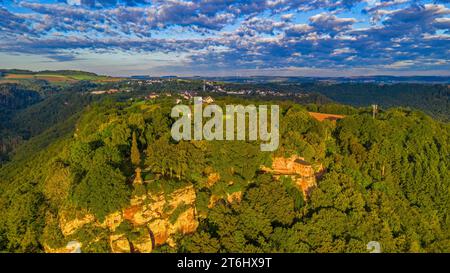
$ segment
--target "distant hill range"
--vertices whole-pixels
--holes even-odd
[[[435,84],[437,83],[444,84],[450,84],[450,76],[387,76],[382,75],[378,76],[345,77],[291,77],[269,76],[230,77],[204,77],[208,80],[225,82],[242,83],[302,83],[319,82],[342,83],[347,83],[351,82],[360,83],[425,83]],[[198,79],[202,77],[190,77],[190,79]]]
[[[385,75],[367,76],[345,77],[313,77],[263,76],[252,76],[242,77],[238,76],[216,77],[204,77],[200,76],[186,77],[178,77],[174,75],[161,76],[159,77],[147,75],[134,75],[127,78],[138,80],[167,79],[185,79],[196,80],[203,79],[213,81],[217,81],[235,83],[309,83],[317,82],[334,83],[383,83],[387,84],[392,83],[419,83],[442,84],[450,84],[450,76],[393,76]],[[125,79],[126,77],[119,78],[100,75],[90,72],[74,70],[52,70],[34,71],[18,69],[0,69],[0,79],[20,79],[46,77],[65,77],[72,80],[102,80]]]
[[[161,76],[155,77],[157,76],[143,75],[134,75],[129,77],[132,79],[139,80],[147,80],[164,79],[175,79],[179,77],[174,75]]]
[[[91,72],[90,72],[75,70],[50,70],[36,71],[17,69],[0,69],[0,73],[3,75],[12,74],[32,74],[36,75],[45,74],[69,75],[75,75],[73,74],[81,75],[100,76],[96,74]]]
[[[48,82],[57,83],[71,83],[79,81],[113,82],[122,80],[125,78],[118,78],[106,76],[98,75],[94,73],[82,71],[74,70],[54,70],[35,71],[15,69],[0,69],[0,83],[8,82],[11,83],[17,83],[21,81],[34,80],[44,80]]]

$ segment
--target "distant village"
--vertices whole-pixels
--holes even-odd
[[[268,90],[253,89],[235,90],[228,90],[221,84],[209,81],[203,81],[203,93],[214,93],[226,95],[248,96],[253,95],[253,96],[272,97],[291,97],[304,98],[309,96],[309,94],[300,92],[283,92]],[[157,84],[161,85],[175,80],[173,79],[132,79],[124,83],[127,88],[116,88],[104,90],[94,90],[89,93],[95,95],[114,94],[123,92],[128,93],[133,91],[134,86],[143,87]],[[191,90],[177,91],[177,93],[182,99],[189,100],[198,95],[198,91]],[[152,100],[156,99],[160,96],[172,96],[171,92],[162,93],[152,92],[145,96],[145,100]],[[204,99],[204,103],[212,103],[214,100],[210,95]],[[176,99],[177,104],[181,102],[181,99]]]

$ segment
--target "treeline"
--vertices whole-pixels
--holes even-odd
[[[337,83],[312,81],[307,83],[245,83],[241,84],[223,83],[225,89],[234,91],[243,90],[251,90],[272,91],[284,93],[306,93],[316,97],[315,101],[300,100],[294,97],[293,100],[299,103],[303,103],[326,104],[332,102],[349,105],[357,107],[367,107],[373,104],[378,104],[380,108],[386,109],[392,107],[406,107],[423,111],[437,119],[444,121],[450,121],[450,89],[448,85],[442,84],[430,84],[408,83],[389,84],[367,83]]]
[[[450,121],[450,89],[447,85],[437,84],[368,84],[364,83],[356,84],[349,84],[316,84],[308,86],[307,90],[320,93],[333,100],[340,103],[361,107],[369,106],[372,104],[377,104],[382,108],[397,107],[401,106],[421,110],[442,121]]]

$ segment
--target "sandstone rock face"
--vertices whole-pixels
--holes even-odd
[[[210,197],[209,201],[208,206],[209,209],[213,208],[217,203],[218,201],[223,199],[227,201],[230,204],[235,203],[239,204],[241,202],[242,198],[242,191],[239,191],[229,194],[227,192],[226,196],[220,196],[212,194]]]
[[[313,176],[309,177],[302,177],[298,178],[298,177],[294,180],[298,188],[300,188],[306,200],[310,195],[311,193],[317,186],[316,178]]]
[[[216,195],[212,194],[214,195],[211,195],[209,200],[208,207],[209,209],[213,208],[220,199],[220,197]]]
[[[136,227],[145,227],[148,231],[145,236],[131,242],[133,245],[134,251],[144,253],[151,252],[154,247],[167,243],[170,245],[174,244],[170,237],[178,233],[186,234],[194,232],[198,226],[198,222],[195,215],[195,204],[196,196],[194,186],[191,186],[176,190],[167,199],[164,193],[153,196],[149,194],[144,197],[133,198],[130,203],[133,204],[123,211],[123,219],[130,221]],[[186,206],[186,210],[180,213],[173,223],[170,221],[172,215],[179,206]],[[131,249],[116,248],[115,251],[120,252],[129,252]],[[112,239],[120,240],[120,237]]]
[[[167,243],[174,248],[175,244],[171,238],[172,235],[179,233],[184,234],[188,234],[194,232],[198,226],[198,222],[195,217],[195,208],[190,208],[180,214],[176,221],[173,223],[165,219],[160,218],[155,220],[148,224],[148,228],[153,234],[156,246]]]
[[[231,194],[227,194],[227,199],[228,203],[240,203],[242,199],[242,191],[237,191],[239,192],[235,192]]]
[[[160,245],[165,243],[169,237],[169,229],[168,222],[162,219],[156,219],[148,224],[149,229],[153,232],[153,234],[155,241],[155,245]]]
[[[135,205],[126,209],[124,212],[124,218],[128,220],[137,226],[147,226],[154,239],[154,247],[168,242],[170,245],[170,237],[178,233],[186,234],[194,232],[198,226],[198,222],[196,218],[194,205],[195,205],[196,196],[194,186],[190,186],[185,188],[174,191],[170,196],[170,200],[166,200],[165,195],[161,194],[156,196],[152,196],[144,203],[149,203],[147,204]],[[180,213],[173,224],[170,220],[171,216],[178,207],[183,205],[188,207],[186,210]]]
[[[193,232],[197,229],[198,225],[198,221],[193,221],[194,218],[195,220],[195,208],[191,207],[179,215],[179,216],[176,221],[171,227],[172,228],[168,229],[174,233],[179,232],[183,234],[188,234]]]
[[[305,199],[307,199],[314,188],[317,187],[317,180],[316,178],[323,174],[323,167],[319,165],[315,167],[311,164],[305,161],[305,159],[296,155],[294,155],[288,158],[281,157],[277,157],[273,158],[272,165],[270,168],[265,166],[261,167],[261,170],[273,174],[276,179],[280,178],[282,176],[290,176],[297,186],[302,192]],[[314,170],[317,169],[317,172]]]
[[[149,233],[146,233],[145,236],[142,237],[137,240],[132,241],[134,252],[145,253],[151,253],[153,249],[153,245],[151,237]]]
[[[272,168],[267,168],[263,167],[263,169],[276,175],[296,175],[304,177],[310,177],[314,176],[314,170],[311,164],[307,162],[303,158],[296,155],[294,155],[288,158],[278,157],[273,158]]]
[[[128,240],[124,234],[119,234],[115,235],[111,235],[110,238],[110,243],[111,249],[113,253],[127,253],[131,252],[131,250],[130,245]]]
[[[167,196],[163,193],[153,195],[149,193],[146,195],[132,198],[130,205],[122,211],[118,211],[106,216],[103,222],[96,220],[95,216],[87,212],[80,212],[75,216],[69,217],[68,211],[62,211],[59,218],[60,226],[62,232],[64,236],[69,236],[89,224],[106,229],[111,233],[109,237],[111,252],[122,253],[134,252],[149,253],[157,246],[167,243],[172,246],[176,246],[171,237],[176,234],[186,234],[195,232],[199,224],[196,215],[195,205],[196,195],[193,185],[176,190]],[[127,238],[126,234],[115,232],[117,227],[125,220],[129,221],[135,229],[143,230],[142,235],[137,238]],[[70,252],[66,248],[56,249],[45,248],[47,252]]]
[[[124,234],[114,234],[110,236],[110,241],[111,251],[114,253],[128,253],[132,252],[143,253],[150,253],[153,249],[153,245],[151,237],[149,233],[145,233],[144,236],[131,240]]]
[[[52,248],[47,245],[44,244],[44,249],[46,253],[78,253],[82,252],[80,250],[82,246],[82,245],[80,242],[76,241],[70,241],[65,247],[57,248]]]
[[[186,204],[195,204],[196,198],[196,193],[194,188],[191,184],[191,186],[181,189],[174,191],[171,195],[171,197],[169,203],[172,207],[175,207],[183,203]]]
[[[212,173],[208,175],[207,184],[207,185],[209,188],[213,186],[216,182],[220,180],[220,174],[218,173]]]
[[[122,212],[115,212],[105,217],[105,220],[99,225],[103,228],[107,228],[111,231],[113,232],[120,224],[123,221]]]
[[[95,221],[95,216],[91,214],[87,213],[79,213],[83,216],[79,216],[71,219],[70,218],[67,214],[67,211],[63,211],[60,215],[60,228],[64,236],[68,236],[72,234],[85,225],[91,223]]]

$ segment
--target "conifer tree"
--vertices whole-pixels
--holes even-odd
[[[132,137],[131,155],[131,161],[134,166],[137,167],[139,166],[141,161],[140,154],[137,143],[136,136],[135,132],[133,132]]]

